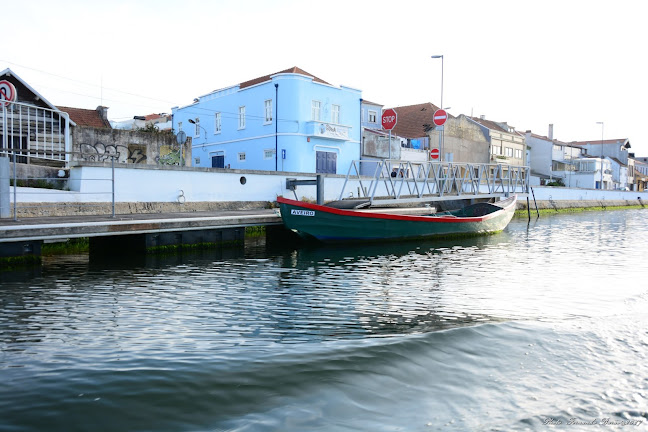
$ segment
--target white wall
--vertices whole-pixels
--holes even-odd
[[[285,188],[286,178],[315,179],[315,175],[307,175],[295,173],[247,171],[240,170],[214,171],[209,169],[135,168],[115,168],[115,202],[194,202],[217,201],[227,202],[240,201],[274,201],[278,195],[294,198],[293,192]],[[70,191],[26,188],[18,187],[17,192],[18,203],[33,202],[110,202],[112,185],[110,167],[96,166],[72,167],[70,175]],[[636,200],[638,196],[648,201],[648,192],[634,192],[588,189],[572,189],[561,187],[549,187],[533,186],[537,200]],[[325,200],[330,201],[338,199],[345,182],[345,176],[337,176],[327,175],[325,179]],[[297,186],[297,198],[316,199],[316,186]],[[350,181],[346,186],[345,197],[358,196],[359,181]],[[383,195],[385,184],[380,182],[376,196]],[[370,182],[364,180],[361,186],[367,188]],[[9,195],[13,202],[13,187]],[[245,184],[241,184],[244,177]]]

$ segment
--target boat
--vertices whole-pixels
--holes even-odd
[[[314,239],[327,243],[361,241],[401,240],[441,237],[468,236],[487,234],[502,231],[508,224],[512,218],[516,209],[517,195],[494,203],[480,202],[457,210],[419,215],[401,214],[377,210],[356,210],[342,209],[279,197],[277,198],[283,223],[285,227],[310,240]]]

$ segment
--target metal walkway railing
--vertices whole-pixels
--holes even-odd
[[[503,196],[514,194],[526,195],[529,190],[529,167],[500,164],[481,164],[438,162],[428,162],[418,163],[396,160],[354,160],[350,167],[339,198],[341,201],[346,195],[346,189],[350,181],[359,185],[357,198],[369,200],[370,204],[386,204],[456,199],[481,198]]]

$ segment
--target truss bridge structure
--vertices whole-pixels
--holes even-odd
[[[529,167],[504,164],[492,164],[437,162],[416,162],[396,160],[354,160],[349,169],[339,199],[343,200],[348,198],[367,200],[370,205],[379,205],[480,198],[505,197],[512,195],[527,196],[529,189]]]

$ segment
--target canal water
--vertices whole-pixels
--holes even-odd
[[[515,219],[502,234],[471,239],[331,247],[272,247],[260,241],[240,249],[211,251],[188,255],[94,262],[86,256],[49,257],[39,269],[0,275],[0,431],[431,431],[590,430],[594,427],[615,430],[648,430],[648,356],[647,211],[639,210],[546,215],[528,225],[526,219]]]

